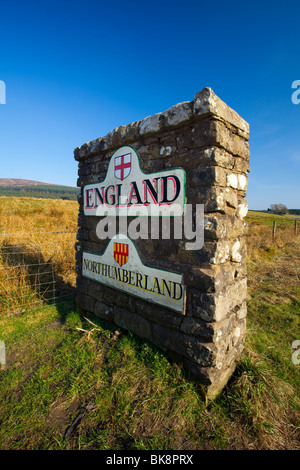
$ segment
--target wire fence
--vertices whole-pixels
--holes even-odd
[[[76,231],[54,231],[47,232],[0,233],[0,316],[6,316],[21,313],[45,304],[54,304],[63,299],[75,297],[76,278],[75,265],[75,253]],[[259,249],[273,243],[293,241],[298,237],[297,220],[277,221],[277,225],[271,220],[270,225],[260,224],[255,220],[251,224],[247,239],[250,250]]]
[[[63,299],[74,297],[76,280],[75,265],[75,250],[76,232],[57,231],[55,232],[0,233],[0,316],[6,316],[21,313],[45,304],[53,304]]]

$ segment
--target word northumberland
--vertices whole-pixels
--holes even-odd
[[[133,243],[126,235],[117,233],[109,243],[105,251],[102,255],[86,252],[82,252],[82,272],[83,276],[102,284],[147,300],[149,302],[157,303],[176,311],[183,312],[185,304],[185,292],[182,274],[177,273],[150,267],[143,264]]]
[[[165,295],[174,300],[180,300],[183,295],[183,288],[179,283],[175,282],[155,276],[151,279],[149,275],[124,269],[94,261],[84,259],[84,263],[83,268],[86,274],[87,271],[99,276],[99,282],[101,277],[103,282],[105,282],[104,278],[108,278],[115,281],[132,286],[145,291],[165,296]]]

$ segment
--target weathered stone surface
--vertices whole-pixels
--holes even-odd
[[[218,358],[217,349],[214,343],[205,343],[199,338],[187,335],[184,335],[184,344],[186,347],[184,354],[185,356],[187,353],[187,357],[191,359],[197,364],[206,367],[216,366]]]
[[[80,292],[81,293],[77,293],[77,299],[76,297],[77,304],[80,308],[87,311],[92,312],[94,311],[95,299],[87,295]]]
[[[200,149],[213,146],[218,147],[228,152],[234,156],[238,156],[247,160],[249,159],[249,146],[247,141],[234,133],[232,128],[230,128],[221,121],[210,118],[206,118],[201,121],[199,121],[194,124],[181,129],[178,133],[177,142],[177,146],[179,150],[184,152],[190,148],[198,148]]]
[[[94,312],[95,315],[101,318],[106,320],[111,321],[113,320],[113,307],[106,304],[103,302],[99,301],[95,303]]]
[[[79,164],[78,173],[79,201],[78,230],[76,247],[77,301],[80,309],[94,314],[157,344],[181,360],[187,370],[196,375],[203,385],[206,395],[210,399],[215,397],[226,383],[232,372],[243,348],[246,328],[246,236],[247,227],[244,221],[248,208],[245,198],[248,181],[249,165],[249,125],[215,95],[209,87],[195,95],[195,100],[181,103],[155,115],[125,126],[119,126],[104,137],[98,138],[75,149],[74,155]],[[147,225],[149,239],[137,239],[134,243],[143,264],[152,268],[182,274],[186,293],[184,312],[175,312],[165,307],[149,303],[125,292],[119,291],[83,277],[82,272],[82,252],[87,251],[96,254],[104,254],[109,239],[99,240],[97,233],[97,225],[102,218],[83,215],[83,189],[86,184],[104,181],[110,160],[115,150],[124,145],[134,148],[140,157],[140,168],[145,174],[177,168],[185,169],[185,195],[187,204],[203,204],[205,216],[204,227],[204,247],[196,250],[186,250],[186,239],[172,239],[175,220],[170,223],[171,240],[162,238],[164,231],[160,226],[158,239],[151,239],[151,224]],[[134,218],[129,217],[127,227]]]
[[[195,188],[194,192],[190,192],[189,198],[190,204],[203,204],[205,213],[220,212],[226,214],[230,213],[230,208],[236,209],[238,205],[238,196],[237,191],[229,187],[224,188],[220,186],[209,186],[203,187],[199,186]]]
[[[176,105],[168,109],[167,111],[150,116],[143,119],[140,123],[139,129],[141,137],[148,134],[154,133],[161,130],[166,127],[175,126],[182,124],[191,119],[193,115],[192,106],[191,102],[184,102]]]
[[[164,350],[170,350],[175,352],[183,356],[187,355],[186,347],[184,343],[184,335],[181,331],[165,327],[161,325],[155,324],[153,326],[153,338],[154,342]]]
[[[235,189],[242,190],[242,191],[246,190],[248,181],[248,178],[243,174],[229,173],[231,174],[227,174],[227,186],[229,186]]]
[[[235,307],[244,302],[247,294],[247,278],[242,279],[238,279],[228,286],[224,291],[216,293],[204,293],[195,290],[191,290],[190,295],[191,295],[192,313],[194,317],[201,318],[206,321],[220,321]]]
[[[89,234],[88,230],[82,229],[84,228],[79,228],[77,232],[76,238],[78,239],[76,240],[88,240],[88,236]]]
[[[178,329],[182,321],[183,316],[167,310],[158,306],[145,302],[139,301],[135,302],[136,313],[154,323],[171,328]]]
[[[185,317],[182,321],[180,328],[180,330],[189,335],[194,335],[203,338],[203,340],[212,341],[214,337],[215,333],[214,325],[212,323],[208,323],[199,319],[195,319],[191,317]]]
[[[227,180],[227,175],[226,171],[222,168],[215,166],[211,166],[209,167],[200,167],[194,169],[189,176],[188,172],[187,178],[187,182],[192,188],[194,187],[198,188],[200,186],[206,186],[213,185],[226,186]]]
[[[128,312],[127,310],[117,306],[114,306],[114,322],[119,326],[127,330],[131,331],[139,336],[148,340],[153,340],[152,329],[152,324],[147,320],[137,315],[132,312]]]
[[[227,263],[220,265],[213,265],[201,267],[197,266],[191,266],[189,270],[188,285],[191,287],[203,292],[219,292],[223,290],[228,285],[234,281],[235,275],[235,266],[231,263]]]
[[[102,300],[104,293],[105,291],[106,293],[105,287],[101,284],[94,281],[90,280],[88,285],[85,288],[85,292],[86,292],[96,300]]]
[[[242,200],[242,201],[238,203],[237,214],[242,220],[247,214],[248,212],[248,204],[246,200]]]
[[[211,147],[202,149],[196,148],[197,149],[188,148],[184,151],[178,151],[176,143],[169,147],[171,148],[170,153],[165,150],[163,154],[165,168],[173,168],[180,167],[183,161],[186,170],[197,168],[199,167],[216,166],[230,170],[234,169],[236,157],[225,151],[225,150],[218,147]],[[150,160],[154,160],[152,156],[149,156]],[[244,170],[235,170],[242,173]],[[167,145],[162,149],[168,149]],[[248,161],[244,164],[249,166]],[[238,160],[245,162],[242,158]],[[242,163],[238,166],[242,167]]]
[[[237,113],[226,105],[223,101],[218,98],[210,88],[205,88],[196,94],[193,101],[180,103],[163,112],[145,118],[140,121],[126,125],[120,126],[111,131],[104,137],[98,138],[79,147],[74,150],[74,156],[77,161],[81,161],[94,154],[97,155],[102,152],[117,148],[123,144],[125,139],[128,144],[139,140],[148,135],[159,133],[169,129],[184,125],[189,122],[197,124],[199,118],[216,117],[221,123],[225,122],[234,129],[236,134],[241,140],[245,141],[249,139],[249,126]],[[237,155],[238,153],[232,152]]]
[[[225,238],[221,239],[211,239],[207,238],[203,246],[200,250],[185,250],[185,242],[174,240],[171,247],[169,240],[145,240],[144,246],[146,247],[147,255],[149,255],[144,257],[145,263],[154,267],[158,264],[154,260],[159,260],[159,265],[163,262],[175,263],[183,266],[184,264],[192,266],[207,265],[211,264],[215,265],[222,264],[231,259],[232,253],[232,247],[236,241],[236,238],[232,239]],[[241,247],[244,243],[240,237]],[[179,270],[176,266],[176,272]]]
[[[208,239],[236,238],[240,236],[244,236],[247,232],[247,226],[245,222],[241,220],[241,216],[246,212],[245,206],[242,204],[238,204],[238,216],[240,217],[226,215],[221,213],[205,214],[205,238]]]
[[[235,126],[244,132],[245,138],[249,138],[249,127],[248,123],[241,118],[234,110],[230,108],[215,94],[211,88],[207,87],[196,93],[194,99],[194,112],[197,116],[210,114],[221,118],[225,121]]]
[[[212,370],[211,377],[210,376],[211,383],[206,389],[206,396],[207,400],[211,400],[215,399],[218,394],[220,393],[227,383],[233,373],[235,369],[236,365],[235,361],[232,361],[228,367],[223,369],[224,370],[215,370],[217,369]],[[237,356],[235,359],[239,358]]]
[[[242,259],[242,255],[240,250],[241,248],[241,244],[240,240],[237,240],[233,245],[231,249],[231,260],[239,263]]]
[[[196,363],[191,359],[183,357],[182,359],[182,363],[185,369],[192,373],[193,376],[197,377],[201,384],[203,384],[203,388],[205,391],[206,396],[208,388],[212,386],[212,382],[214,378],[214,367],[203,367]],[[210,399],[216,398],[214,397],[218,394],[215,394],[212,396],[207,397]],[[220,390],[222,389],[221,387]]]
[[[236,156],[234,159],[234,164],[232,168],[233,168],[235,172],[240,173],[246,174],[250,172],[250,165],[248,160],[243,159]]]
[[[247,315],[247,305],[245,300],[239,307],[237,313],[237,318],[240,319],[245,319]]]

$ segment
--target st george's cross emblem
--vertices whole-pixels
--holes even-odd
[[[120,266],[125,265],[123,264],[127,263],[129,255],[129,245],[121,243],[114,243],[114,258]]]
[[[128,153],[117,157],[115,157],[114,168],[114,173],[116,178],[123,180],[130,174],[131,168],[131,153]]]

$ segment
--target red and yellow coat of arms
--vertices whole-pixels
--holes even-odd
[[[121,266],[127,263],[129,254],[129,245],[121,243],[114,243],[114,258],[119,265]]]

